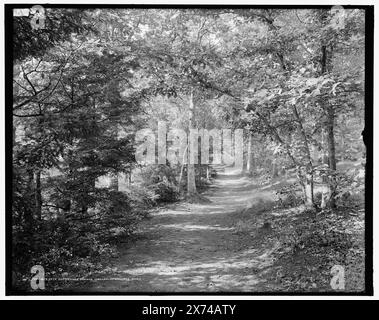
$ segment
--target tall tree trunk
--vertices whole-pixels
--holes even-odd
[[[326,116],[326,120],[325,122],[327,134],[328,154],[328,164],[330,172],[329,179],[328,178],[329,186],[329,207],[334,209],[335,205],[335,180],[334,175],[336,171],[336,161],[335,148],[334,125],[334,120],[335,116],[334,112],[333,107],[328,101],[322,101]],[[321,49],[322,53],[321,62],[321,76],[328,72],[328,61],[330,61],[330,57],[328,57],[327,49],[326,45],[322,45]]]
[[[188,147],[189,145],[188,152],[189,150],[188,154],[187,175],[187,193],[188,195],[192,195],[197,193],[196,187],[195,176],[195,167],[193,163],[191,164],[190,158],[191,159],[190,155],[192,151],[191,149],[192,147],[190,141],[188,141]],[[190,97],[189,105],[190,113],[190,120],[189,125],[190,129],[194,127],[194,107],[193,96],[193,92],[191,92]]]
[[[304,184],[305,200],[307,207],[315,207],[314,198],[314,190],[313,165],[309,145],[305,130],[303,126],[302,121],[295,105],[293,107],[293,114],[296,121],[298,125],[298,130],[301,137],[302,137],[306,163],[305,166]]]
[[[333,107],[329,103],[328,105],[328,124],[327,128],[328,146],[328,150],[329,168],[331,172],[331,175],[329,181],[330,192],[330,196],[329,205],[331,209],[335,208],[335,196],[336,184],[334,175],[336,171],[336,154],[335,147],[334,124],[334,117],[335,119]]]
[[[247,173],[248,157],[248,141],[245,145],[245,141],[246,137],[244,137],[244,144],[243,161],[243,173]]]
[[[330,192],[329,184],[327,176],[323,173],[322,180],[322,192],[321,205],[321,209],[325,209],[328,205],[329,204]],[[321,159],[323,164],[329,167],[329,162],[327,154],[327,132],[326,127],[322,128],[321,138],[322,150],[322,157]]]
[[[190,195],[195,194],[197,193],[195,181],[195,169],[194,164],[188,164],[187,177],[187,194]]]
[[[186,155],[188,148],[188,144],[187,144],[185,149],[183,153],[183,157],[181,166],[179,178],[178,182],[178,186],[177,191],[180,192],[182,177],[183,177],[183,173],[185,162]]]
[[[255,164],[254,163],[253,145],[253,141],[252,134],[249,134],[248,143],[247,160],[247,168],[246,168],[248,173],[251,174],[253,173]]]
[[[112,173],[110,184],[110,188],[115,191],[120,191],[119,184],[119,173],[120,172],[116,171]],[[119,140],[120,136],[120,127],[117,126],[118,130],[114,131],[113,134],[112,134],[115,139]]]

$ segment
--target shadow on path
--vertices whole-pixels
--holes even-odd
[[[247,178],[227,168],[223,173],[218,175],[214,182],[214,186],[202,195],[213,201],[208,204],[197,204],[181,203],[159,211],[152,214],[152,218],[145,222],[135,242],[127,246],[120,248],[120,257],[112,263],[111,272],[97,277],[103,279],[91,282],[91,288],[81,288],[81,290],[96,292],[241,292],[266,291],[270,289],[259,274],[272,264],[270,254],[273,248],[268,247],[252,248],[248,238],[235,232],[235,218],[233,214],[251,206],[259,199],[272,199],[272,194],[268,191],[262,191]]]

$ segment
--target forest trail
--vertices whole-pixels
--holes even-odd
[[[232,168],[226,168],[224,172],[219,173],[213,184],[203,195],[212,202],[203,204],[178,203],[169,206],[152,213],[152,218],[142,223],[142,227],[132,244],[120,248],[120,255],[112,264],[109,271],[91,283],[90,291],[109,292],[244,292],[270,290],[262,276],[265,269],[273,264],[270,254],[273,249],[264,245],[256,247],[249,240],[249,235],[236,232],[236,220],[241,212],[250,207],[259,199],[272,199],[271,191],[256,187],[250,179],[237,173]]]

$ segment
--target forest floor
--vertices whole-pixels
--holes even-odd
[[[272,199],[272,191],[259,189],[249,178],[237,174],[230,168],[226,168],[225,172],[219,174],[210,188],[203,195],[211,202],[202,204],[186,203],[180,203],[172,204],[151,213],[151,218],[143,222],[139,231],[134,237],[133,241],[119,248],[120,252],[119,257],[113,262],[108,271],[96,276],[98,280],[93,282],[89,291],[158,292],[199,292],[220,291],[224,292],[261,291],[270,290],[260,274],[273,263],[270,253],[275,249],[271,244],[267,246],[263,242],[256,248],[249,240],[249,235],[239,233],[236,229],[236,222],[240,213],[251,207],[254,202],[260,199]]]
[[[253,292],[291,291],[293,290],[330,291],[330,267],[337,263],[335,250],[336,243],[346,243],[345,239],[338,238],[341,233],[332,233],[330,244],[312,243],[309,250],[286,254],[290,249],[283,244],[288,240],[297,242],[292,247],[300,247],[316,237],[315,231],[308,230],[309,226],[320,232],[320,222],[324,223],[325,217],[319,219],[303,214],[303,210],[297,208],[283,209],[274,209],[275,189],[284,182],[280,181],[264,185],[255,183],[254,179],[238,174],[232,168],[226,168],[224,172],[219,173],[210,187],[201,195],[210,200],[203,204],[182,202],[168,205],[155,210],[151,213],[150,218],[142,222],[139,230],[128,243],[120,244],[118,257],[109,262],[109,266],[100,273],[91,275],[93,279],[86,284],[82,283],[75,290],[90,292]],[[337,220],[341,230],[348,228],[357,234],[358,252],[354,252],[353,270],[358,269],[359,275],[354,277],[353,290],[362,290],[362,256],[363,227],[361,215],[341,219],[334,217],[331,224],[336,225]],[[297,235],[295,241],[291,238],[293,233],[297,234],[296,227],[301,231],[306,229],[307,238],[302,243],[302,234]]]

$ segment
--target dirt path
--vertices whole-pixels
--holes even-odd
[[[101,277],[116,278],[118,280],[99,280],[92,282],[91,291],[134,292],[246,292],[272,290],[265,282],[262,276],[263,271],[273,263],[270,257],[270,248],[264,246],[259,248],[248,241],[249,237],[236,232],[235,226],[238,219],[238,213],[251,206],[257,199],[272,197],[269,192],[255,187],[248,178],[239,176],[232,170],[227,168],[224,173],[220,173],[211,188],[203,195],[212,201],[207,204],[176,204],[154,213],[150,219],[144,223],[141,231],[134,243],[125,248],[121,248],[120,258],[113,262],[111,273]]]

